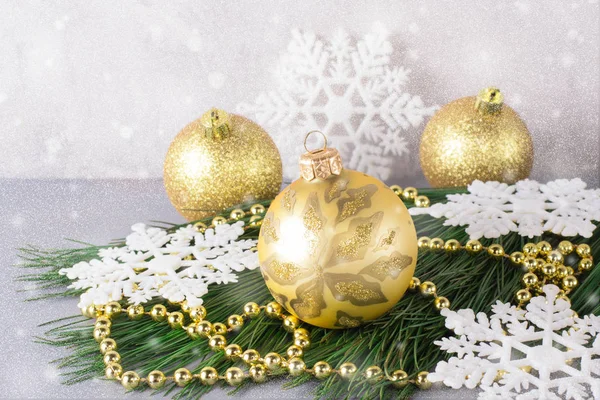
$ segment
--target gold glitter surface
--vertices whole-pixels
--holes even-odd
[[[290,213],[293,209],[295,202],[295,191],[294,191],[288,187],[283,194],[283,196],[281,200],[283,209],[284,209]]]
[[[356,281],[352,281],[350,282],[339,282],[335,284],[335,287],[338,292],[345,296],[352,297],[358,300],[365,301],[372,300],[380,298],[380,295],[376,292],[370,289],[364,287],[360,282]]]
[[[187,220],[195,220],[212,215],[233,205],[258,199],[272,199],[279,191],[282,180],[282,166],[279,153],[274,143],[267,133],[258,125],[244,117],[231,114],[230,119],[230,128],[224,137],[211,137],[205,134],[205,127],[201,124],[200,119],[189,124],[179,133],[170,146],[164,164],[164,182],[167,193],[173,205]]]
[[[382,257],[372,264],[361,270],[361,274],[366,274],[372,276],[381,281],[382,281],[389,277],[396,279],[403,270],[411,265],[413,260],[413,258],[399,253],[395,253],[389,257]]]
[[[378,245],[376,250],[383,249],[393,244],[394,239],[396,236],[396,232],[395,230],[391,230],[390,232],[381,238]]]
[[[505,104],[501,105],[498,112],[480,111],[474,107],[478,97],[465,97],[447,104],[432,117],[422,135],[420,146],[420,160],[422,169],[429,183],[434,187],[451,187],[464,186],[476,179],[485,181],[490,180],[513,183],[529,176],[533,162],[533,144],[529,133],[525,124],[514,110]]]
[[[314,281],[300,287],[297,292],[298,298],[290,303],[292,307],[299,317],[304,318],[313,318],[319,316],[322,309],[326,306],[323,300],[323,283],[319,284]]]
[[[269,267],[273,272],[274,275],[281,280],[290,282],[296,278],[301,273],[301,269],[293,263],[289,262],[281,262],[277,260],[270,261]]]
[[[352,328],[357,327],[361,325],[360,321],[356,320],[357,319],[352,319],[346,316],[343,316],[338,319],[339,325],[349,328]]]
[[[339,200],[338,203],[339,213],[337,218],[337,222],[341,222],[349,217],[356,215],[360,210],[370,207],[371,203],[370,199],[377,190],[376,185],[368,185],[358,189],[347,191],[349,197]]]
[[[371,238],[371,234],[373,229],[373,223],[369,223],[367,224],[363,224],[358,226],[354,234],[351,238],[345,240],[339,244],[337,248],[336,253],[338,257],[349,258],[355,258],[357,255],[360,248],[366,246],[369,242]]]
[[[270,241],[274,241],[275,242],[279,240],[279,238],[277,234],[277,229],[273,220],[275,217],[271,215],[264,219],[262,224],[261,226],[261,230],[264,230],[265,237]]]
[[[337,198],[345,191],[348,183],[348,181],[342,179],[338,179],[333,182],[333,183],[330,188],[326,191],[325,196],[325,201],[328,203]]]

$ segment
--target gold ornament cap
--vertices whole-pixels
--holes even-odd
[[[213,108],[201,116],[200,121],[204,129],[205,136],[210,138],[221,139],[229,135],[230,131],[231,122],[229,114],[223,110],[215,108]]]
[[[306,134],[304,142],[304,146],[307,152],[300,157],[300,168],[301,176],[307,181],[318,179],[324,180],[333,175],[340,175],[343,169],[342,161],[337,149],[327,147],[327,138],[321,131],[312,131]],[[307,141],[311,134],[316,133],[321,134],[324,140],[324,144],[322,148],[317,150],[309,150],[307,146]]]
[[[504,100],[503,95],[498,88],[494,87],[489,87],[481,90],[476,99],[475,108],[480,112],[486,114],[492,114],[497,112],[501,110],[503,105]]]

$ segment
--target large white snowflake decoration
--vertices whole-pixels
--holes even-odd
[[[174,302],[186,300],[190,306],[202,305],[202,296],[208,292],[208,285],[212,283],[223,284],[237,281],[237,276],[234,272],[259,267],[257,253],[251,250],[256,244],[257,240],[239,238],[244,232],[242,220],[232,224],[223,224],[206,230],[204,234],[199,232],[191,225],[181,228],[170,234],[165,229],[150,227],[140,223],[132,226],[132,233],[127,237],[125,246],[102,249],[98,254],[100,258],[85,262],[80,262],[69,268],[60,269],[59,273],[74,281],[69,287],[77,289],[88,289],[81,296],[78,306],[82,308],[94,304],[99,305],[125,298],[132,304],[145,303],[156,297],[162,297]]]
[[[429,375],[431,382],[441,382],[450,387],[457,389],[463,386],[471,389],[479,386],[483,391],[478,398],[489,400],[519,399],[588,399],[590,392],[594,399],[600,399],[600,317],[589,315],[579,319],[571,309],[568,301],[557,298],[560,289],[554,285],[543,286],[545,295],[532,298],[525,311],[499,301],[492,307],[493,314],[490,318],[484,313],[475,314],[470,308],[455,312],[448,309],[442,310],[446,326],[461,337],[448,337],[434,343],[442,349],[457,356],[438,363],[434,372]]]
[[[510,232],[517,232],[522,236],[532,237],[541,235],[545,230],[564,236],[576,236],[591,237],[596,226],[591,221],[600,221],[600,189],[586,189],[586,184],[580,178],[568,180],[561,179],[542,184],[532,180],[524,180],[512,185],[496,182],[482,182],[477,180],[468,186],[468,193],[447,195],[448,201],[425,208],[410,208],[411,215],[427,214],[437,218],[446,217],[445,226],[467,226],[466,231],[471,239],[488,238],[497,238]]]
[[[367,35],[361,40],[354,40],[341,29],[329,40],[320,39],[313,33],[293,30],[287,53],[282,56],[276,68],[277,89],[260,95],[254,104],[240,104],[237,109],[271,130],[283,157],[285,178],[294,178],[298,176],[297,159],[303,151],[301,144],[305,133],[317,129],[326,133],[334,146],[338,148],[347,167],[364,172],[385,180],[389,178],[393,168],[396,173],[410,172],[409,149],[418,142],[416,132],[410,144],[403,132],[419,126],[427,115],[431,115],[437,107],[426,107],[420,97],[407,94],[404,89],[410,70],[389,64],[393,49],[384,29],[378,26],[373,33]]]

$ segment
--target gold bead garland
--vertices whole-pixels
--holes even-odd
[[[139,320],[147,316],[158,322],[167,322],[171,328],[185,330],[192,341],[202,337],[207,340],[210,348],[231,360],[242,360],[248,367],[248,373],[237,367],[230,367],[222,375],[214,368],[207,366],[195,374],[184,368],[177,369],[172,376],[167,376],[161,371],[156,370],[149,373],[147,377],[140,377],[135,371],[124,371],[121,365],[122,358],[117,351],[117,343],[110,337],[112,320],[124,311],[117,301],[101,306],[91,306],[82,310],[83,315],[96,319],[93,335],[99,346],[105,365],[105,377],[118,380],[129,391],[144,383],[154,389],[159,389],[167,382],[172,381],[179,386],[185,386],[196,379],[204,385],[213,385],[220,380],[236,387],[249,378],[256,383],[263,382],[277,371],[286,370],[292,377],[307,373],[321,380],[333,375],[349,380],[359,376],[369,382],[374,383],[385,379],[399,389],[411,383],[421,389],[431,388],[427,371],[420,371],[412,379],[404,370],[396,370],[388,374],[376,365],[369,366],[359,374],[356,365],[350,362],[344,362],[335,370],[325,361],[318,361],[309,369],[303,360],[304,353],[311,345],[309,331],[300,326],[300,321],[294,315],[284,314],[282,306],[273,301],[262,307],[252,301],[244,305],[242,314],[233,314],[227,318],[226,323],[212,323],[205,319],[208,311],[202,306],[189,307],[185,301],[179,304],[181,311],[169,312],[164,305],[156,304],[146,311],[142,305],[131,305],[124,312],[132,320]],[[576,245],[566,240],[559,243],[555,251],[549,242],[527,243],[520,252],[506,254],[501,244],[493,244],[487,247],[476,240],[470,240],[464,245],[454,239],[429,238],[424,236],[418,239],[419,249],[428,251],[454,253],[465,251],[471,254],[483,253],[494,258],[505,258],[529,271],[522,278],[524,288],[516,292],[516,298],[520,307],[541,291],[544,284],[553,283],[562,288],[561,298],[568,300],[567,294],[578,285],[577,276],[589,270],[594,266],[589,245],[585,244]],[[225,334],[240,330],[247,320],[258,317],[263,310],[269,318],[282,320],[282,327],[293,335],[293,344],[289,346],[284,356],[274,352],[267,353],[264,357],[255,349],[243,350],[238,344],[228,344]],[[249,216],[251,221],[244,228],[255,228],[261,225],[265,209],[261,204],[254,204],[249,211],[234,209],[228,218],[216,216],[209,227],[200,221],[193,225],[201,232],[220,224],[233,222]],[[445,297],[439,295],[436,285],[430,281],[421,282],[417,277],[413,277],[408,290],[420,292],[424,297],[432,298],[435,309],[439,311],[450,307],[450,301]],[[403,189],[394,184],[391,189],[404,200],[413,201],[417,207],[429,207],[430,200],[411,187]],[[563,264],[565,256],[575,253],[580,258],[576,270]],[[192,322],[185,326],[185,313]]]

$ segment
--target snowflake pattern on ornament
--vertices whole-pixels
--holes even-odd
[[[124,299],[133,304],[145,303],[157,297],[161,297],[173,302],[187,301],[190,306],[202,305],[202,296],[208,292],[208,285],[237,282],[237,272],[258,267],[258,256],[252,249],[258,241],[251,239],[239,239],[244,232],[242,220],[232,224],[224,224],[208,229],[203,233],[198,232],[192,225],[182,227],[171,233],[162,228],[150,227],[140,223],[132,226],[132,233],[127,237],[125,246],[101,249],[97,255],[101,258],[78,263],[69,268],[62,269],[58,272],[74,282],[68,287],[76,289],[88,289],[80,297],[79,307],[83,308],[93,304],[100,305]]]
[[[539,236],[546,231],[565,236],[573,236],[580,235],[587,238],[591,237],[596,226],[591,221],[600,221],[600,189],[586,189],[586,183],[578,178],[573,180],[561,179],[542,184],[532,180],[522,180],[513,185],[496,182],[482,182],[477,180],[468,186],[468,193],[446,195],[448,201],[425,208],[412,208],[408,211],[413,215],[427,214],[437,218],[446,217],[445,226],[467,226],[466,231],[471,239],[488,238],[497,238],[510,232],[517,232],[522,236],[532,237]]]
[[[384,180],[389,178],[393,167],[395,172],[410,173],[411,164],[409,158],[410,146],[404,132],[421,125],[425,117],[431,115],[438,107],[426,107],[420,97],[406,93],[404,87],[408,80],[410,69],[389,65],[393,49],[384,29],[380,27],[360,40],[354,40],[341,29],[329,40],[320,39],[315,33],[293,30],[287,53],[282,56],[276,68],[277,89],[269,92],[260,94],[254,104],[239,104],[237,110],[277,134],[273,136],[282,154],[285,178],[295,179],[298,175],[297,158],[303,152],[302,139],[307,132],[317,129],[325,132],[332,143],[340,152],[347,167],[369,174]],[[417,143],[415,130],[413,141]]]
[[[438,363],[434,373],[428,374],[431,382],[442,382],[455,390],[463,386],[473,389],[478,386],[484,391],[479,396],[480,400],[531,399],[600,399],[600,317],[591,315],[580,318],[571,310],[568,301],[557,297],[560,290],[556,285],[547,285],[543,287],[545,295],[532,298],[526,310],[498,301],[492,308],[493,313],[490,319],[484,312],[476,314],[470,309],[452,311],[448,309],[442,310],[446,326],[460,336],[447,338],[435,342],[442,350],[458,355]]]

